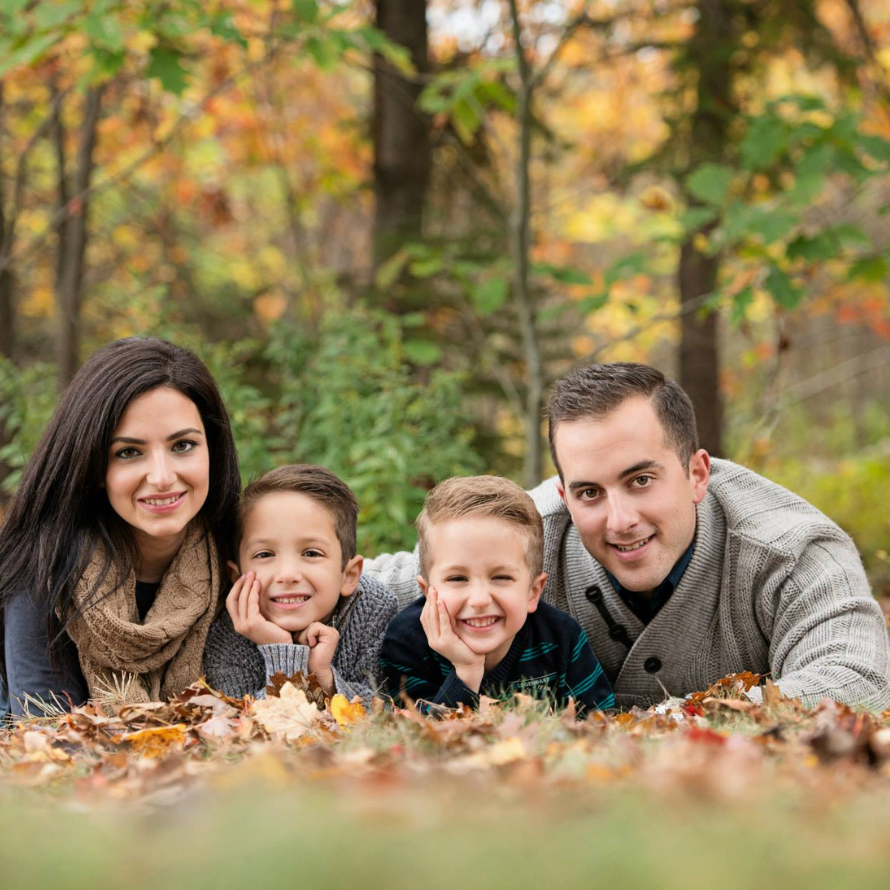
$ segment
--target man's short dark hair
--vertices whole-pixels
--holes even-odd
[[[603,418],[614,411],[630,398],[649,398],[665,434],[666,442],[675,452],[688,473],[689,460],[698,448],[698,435],[694,410],[690,398],[679,385],[651,366],[637,363],[617,362],[606,364],[593,364],[570,373],[555,383],[548,409],[550,451],[555,466],[562,478],[555,447],[555,433],[560,423]]]

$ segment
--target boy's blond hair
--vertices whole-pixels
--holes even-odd
[[[471,517],[500,519],[525,531],[527,537],[526,558],[533,580],[541,573],[543,565],[543,524],[542,519],[531,497],[516,483],[501,477],[485,475],[470,477],[454,477],[441,482],[428,494],[423,509],[415,521],[419,539],[419,554],[421,574],[428,579],[433,560],[429,538],[430,527],[437,524]]]

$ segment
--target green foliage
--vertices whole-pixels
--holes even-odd
[[[859,550],[876,591],[890,591],[890,562],[888,558],[888,543],[890,539],[890,513],[887,509],[887,493],[890,489],[890,456],[886,455],[864,456],[830,462],[815,462],[798,458],[787,459],[767,471],[771,478],[800,495],[829,516],[851,535]]]
[[[329,312],[314,343],[284,328],[277,332],[265,355],[280,377],[280,393],[275,412],[275,463],[302,461],[323,464],[342,476],[354,490],[362,507],[359,524],[360,547],[369,554],[413,546],[415,539],[412,524],[430,487],[444,477],[481,471],[481,462],[472,447],[473,434],[460,376],[441,370],[432,371],[424,381],[412,377],[403,326],[399,318],[377,311],[354,309],[348,314]]]
[[[47,364],[38,364],[20,371],[7,359],[0,355],[0,424],[5,430],[6,443],[0,450],[0,461],[8,466],[11,471],[4,481],[2,487],[4,492],[10,494],[15,491],[28,458],[35,448],[56,404],[57,397],[55,368]]]
[[[165,92],[180,96],[189,84],[190,71],[186,61],[195,58],[189,39],[205,30],[226,41],[245,47],[248,42],[235,26],[231,12],[197,0],[179,0],[175,3],[147,3],[139,7],[124,0],[70,0],[30,3],[19,0],[1,0],[0,5],[0,76],[19,66],[36,64],[74,33],[86,38],[86,54],[92,61],[91,80],[103,80],[116,74],[128,57],[127,39],[139,31],[155,36],[156,43],[149,52],[145,77],[157,80]],[[332,21],[351,5],[342,1],[323,12],[317,0],[292,0],[291,16],[279,14],[269,36],[300,41],[303,52],[294,53],[296,59],[308,54],[321,69],[328,70],[338,63],[349,49],[381,53],[402,71],[411,71],[411,64],[405,50],[389,41],[379,30],[367,26],[349,29],[338,28]]]
[[[886,504],[886,494],[890,487],[890,416],[883,401],[866,402],[854,418],[849,401],[839,400],[814,414],[814,409],[804,403],[790,404],[782,408],[775,430],[762,441],[754,443],[748,438],[761,410],[755,405],[735,404],[729,433],[729,452],[747,465],[806,499],[840,525],[856,542],[875,591],[890,595],[890,516]]]
[[[688,197],[707,206],[693,206],[680,215],[680,238],[685,240],[698,231],[707,240],[695,246],[709,255],[733,253],[737,260],[756,269],[760,285],[783,310],[798,308],[817,267],[830,262],[846,265],[848,280],[880,281],[886,277],[889,257],[874,248],[869,238],[856,226],[815,220],[807,211],[823,191],[829,179],[844,176],[850,179],[855,190],[872,177],[887,174],[890,169],[890,141],[861,133],[861,119],[849,110],[832,114],[821,99],[808,96],[787,96],[769,103],[761,115],[750,119],[739,147],[740,169],[709,163],[700,165],[684,180]],[[742,320],[751,301],[747,283],[739,293],[724,295],[733,298],[733,319]]]
[[[726,203],[733,177],[733,171],[729,168],[710,163],[700,165],[686,180],[686,188],[692,196],[705,203],[719,207]]]
[[[487,113],[493,110],[500,110],[512,115],[516,107],[516,97],[506,84],[503,75],[514,67],[513,60],[488,60],[477,67],[448,70],[437,75],[421,94],[418,105],[427,113],[447,115],[460,139],[466,144],[471,144]]]
[[[255,340],[209,343],[196,328],[163,317],[147,333],[167,339],[198,353],[214,375],[229,413],[245,482],[271,467],[291,462],[314,462],[330,467],[352,486],[362,506],[359,529],[361,546],[367,554],[414,546],[413,522],[429,489],[438,481],[449,476],[483,471],[483,465],[472,444],[474,433],[460,375],[433,369],[419,379],[410,371],[424,343],[413,333],[419,318],[357,309],[329,312],[316,339],[282,326],[268,342]],[[0,458],[13,469],[4,489],[13,494],[22,470],[57,402],[54,367],[42,364],[20,372],[8,361],[0,360],[0,423],[5,423],[10,443],[0,450]]]

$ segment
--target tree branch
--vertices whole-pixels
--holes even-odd
[[[879,76],[875,79],[873,84],[885,105],[890,109],[890,87],[887,82],[886,73],[877,53],[876,49],[860,6],[858,0],[846,0],[846,4],[853,20],[856,31],[868,62],[872,65]]]
[[[196,118],[198,112],[209,102],[218,95],[231,87],[238,79],[266,64],[280,52],[284,43],[270,48],[269,52],[261,59],[250,62],[209,90],[195,106],[179,116],[168,134],[162,139],[155,142],[139,156],[115,174],[97,183],[90,185],[88,189],[71,195],[66,206],[58,210],[50,220],[46,232],[19,250],[13,252],[7,257],[0,257],[0,273],[15,261],[25,260],[43,248],[51,235],[67,219],[71,216],[78,203],[119,184],[126,181],[150,160],[165,150],[180,134],[185,127]]]
[[[535,313],[529,288],[530,206],[531,103],[533,92],[533,74],[522,43],[522,27],[519,15],[517,0],[509,0],[512,28],[520,80],[517,111],[519,153],[516,168],[517,201],[511,224],[511,243],[514,266],[514,295],[521,329],[526,369],[526,407],[524,419],[526,446],[524,469],[524,487],[531,488],[539,482],[543,466],[543,452],[540,428],[544,386],[542,365],[536,327]]]

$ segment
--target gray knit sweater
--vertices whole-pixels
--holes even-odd
[[[351,700],[357,695],[368,703],[373,693],[373,676],[376,670],[380,646],[386,629],[397,610],[396,596],[373,577],[363,574],[357,590],[349,597],[342,599],[331,623],[339,630],[340,636],[332,663],[336,691]],[[228,612],[223,612],[211,627],[204,653],[204,673],[209,686],[237,699],[248,694],[258,697],[265,697],[265,686],[276,672],[281,671],[290,676],[298,672],[308,673],[309,646],[295,644],[270,644],[258,646],[236,632]]]
[[[557,491],[554,477],[530,492],[543,517],[545,530],[546,601],[568,612],[580,623],[613,686],[620,707],[649,706],[669,695],[680,696],[702,689],[729,673],[747,670],[771,674],[784,694],[814,705],[826,695],[842,702],[880,710],[890,705],[890,648],[884,618],[871,593],[854,543],[838,526],[800,497],[732,462],[713,459],[709,492],[697,508],[696,545],[692,559],[674,594],[648,625],[643,625],[614,590],[603,568],[587,553]],[[400,553],[365,562],[365,571],[376,574],[406,604],[419,594],[414,578],[418,571],[416,554]],[[612,637],[601,610],[604,606],[613,623],[626,629],[631,647]]]

